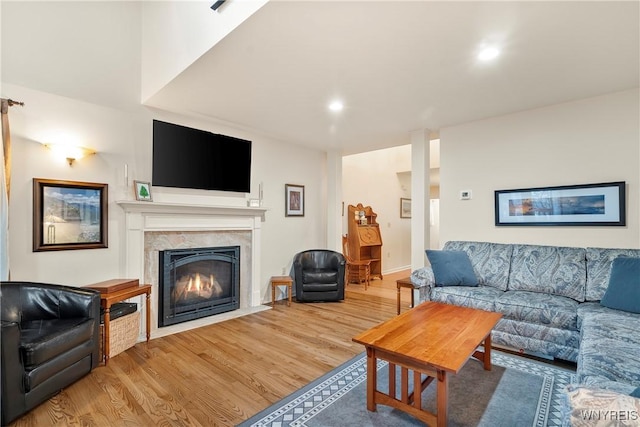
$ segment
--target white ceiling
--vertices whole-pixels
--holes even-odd
[[[640,24],[638,2],[412,2],[272,1],[257,12],[151,99],[151,105],[185,114],[211,118],[259,131],[283,140],[324,149],[337,149],[347,154],[409,143],[409,131],[425,128],[433,130],[475,120],[589,97],[639,86]],[[475,56],[483,44],[496,44],[503,52],[493,63],[480,63]],[[327,104],[335,97],[343,100],[346,108],[339,114],[328,111]]]
[[[147,104],[181,114],[211,119],[262,133],[284,141],[350,154],[409,143],[409,131],[426,128],[437,132],[444,127],[640,86],[640,2],[550,2],[316,1],[271,1],[150,99]],[[140,96],[140,11],[139,2],[20,2],[2,1],[2,81],[118,108],[135,105]],[[479,63],[475,56],[483,43],[495,43],[503,52],[493,63]],[[327,110],[328,102],[341,97],[346,107],[339,115]],[[202,13],[219,13],[211,11],[205,1]]]

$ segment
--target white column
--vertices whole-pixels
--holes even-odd
[[[341,239],[342,229],[342,153],[336,150],[327,151],[327,205],[327,228],[327,248],[335,251],[342,252],[342,243]]]
[[[411,182],[412,213],[411,224],[411,267],[412,271],[420,268],[425,265],[425,249],[429,248],[430,236],[430,198],[429,194],[430,184],[430,179],[429,175],[430,167],[430,151],[429,130],[425,129],[415,131],[411,132],[412,167]]]

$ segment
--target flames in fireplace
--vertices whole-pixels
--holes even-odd
[[[187,302],[192,300],[215,298],[222,296],[223,292],[223,288],[215,278],[213,274],[203,277],[200,273],[196,273],[193,275],[186,275],[179,278],[176,282],[174,289],[174,299],[176,303]]]

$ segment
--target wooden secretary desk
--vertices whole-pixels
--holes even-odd
[[[348,205],[348,235],[349,253],[354,260],[370,260],[370,276],[382,279],[382,259],[383,255],[382,248],[382,240],[379,225],[376,220],[377,215],[370,206],[364,207],[361,203],[356,206],[352,205]]]

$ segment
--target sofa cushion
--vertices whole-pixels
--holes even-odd
[[[609,308],[621,310],[634,313],[640,313],[640,258],[636,258],[618,257],[613,261],[610,276],[609,284],[605,293],[601,301],[601,305]]]
[[[305,292],[334,292],[338,291],[338,284],[334,282],[335,283],[308,283],[302,284],[302,290]]]
[[[585,301],[586,271],[585,249],[579,248],[532,245],[514,245],[508,288],[510,290],[529,291],[568,297],[580,302]]]
[[[432,288],[430,300],[444,303],[466,307],[474,308],[489,311],[495,311],[495,301],[504,293],[494,288],[486,286],[471,287],[461,286],[454,287],[442,287]]]
[[[507,290],[507,288],[513,245],[485,242],[455,241],[448,241],[443,248],[445,250],[456,250],[466,252],[469,257],[479,285],[490,286],[502,290]]]
[[[578,381],[586,382],[588,377],[594,380],[609,380],[624,383],[633,387],[640,387],[640,344],[594,335],[582,335],[577,364],[577,371]],[[589,381],[590,385],[594,383]]]
[[[590,385],[596,383],[597,379],[611,381],[623,382],[634,387],[640,387],[640,336],[637,332],[640,327],[640,315],[629,316],[619,315],[615,313],[596,313],[585,315],[582,322],[580,352],[578,359],[577,371],[578,381],[588,381]]]
[[[595,315],[593,316],[588,316],[582,321],[581,339],[593,340],[597,341],[605,339],[609,339],[622,342],[627,342],[638,346],[640,352],[640,335],[638,332],[640,329],[640,317],[637,318],[609,316]]]
[[[338,271],[331,269],[303,269],[302,272],[302,282],[305,284],[336,284],[338,281]]]
[[[633,313],[608,308],[603,306],[597,302],[586,302],[578,305],[578,328],[582,330],[582,323],[584,319],[594,315],[598,317],[597,321],[603,324],[608,323],[633,323],[638,322],[638,330],[640,330],[640,315]]]
[[[496,311],[501,312],[506,318],[545,325],[572,330],[577,330],[577,311],[578,303],[574,300],[570,298],[555,295],[523,291],[508,291],[499,297],[495,304]]]
[[[640,249],[621,249],[599,248],[586,248],[587,269],[586,296],[586,301],[597,301],[601,300],[608,286],[610,276],[612,261],[620,256],[633,257],[637,258],[640,257]]]
[[[35,366],[39,365],[92,339],[92,337],[97,319],[85,319],[81,318],[75,319],[60,319],[42,320],[23,322],[21,325],[21,342],[23,361],[26,369],[30,369]]]
[[[62,376],[67,377],[73,372],[78,375],[78,378],[86,374],[92,362],[92,350],[93,342],[87,341],[63,354],[57,356],[49,360],[26,371],[23,377],[23,383],[26,391],[31,391],[42,385],[58,381],[54,378]]]
[[[477,286],[478,282],[468,256],[464,251],[450,251],[426,250],[426,254],[434,274],[436,286]]]

